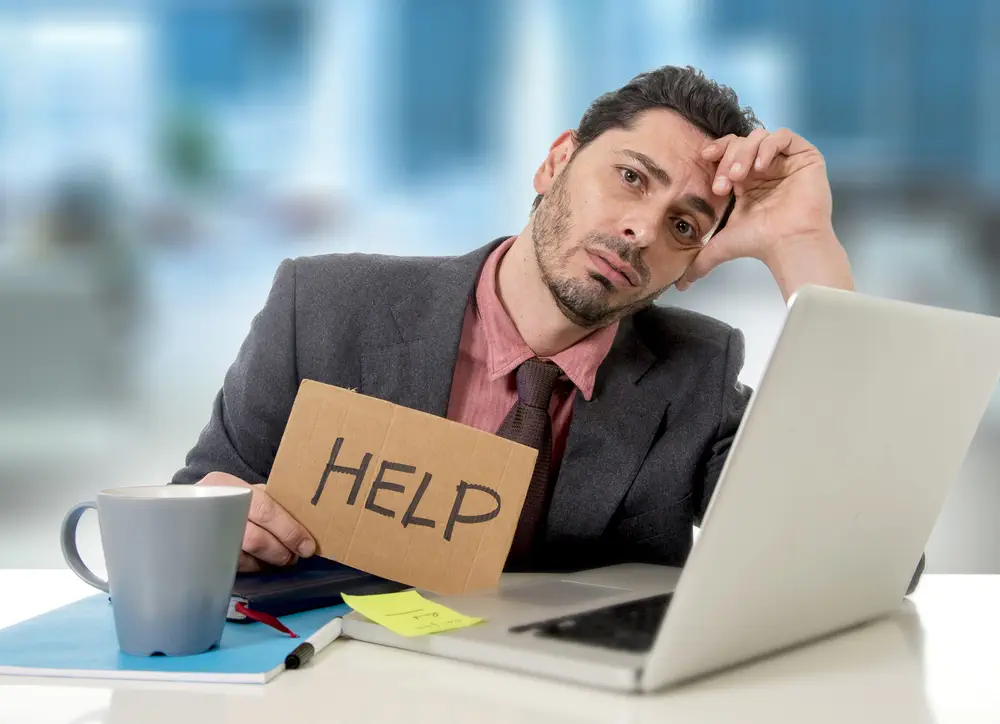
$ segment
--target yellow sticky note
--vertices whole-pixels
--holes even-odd
[[[404,636],[416,636],[458,629],[474,625],[479,623],[484,619],[466,616],[425,598],[413,589],[396,593],[356,596],[343,594],[343,600],[353,609],[376,623]]]

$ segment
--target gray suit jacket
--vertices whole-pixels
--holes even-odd
[[[627,560],[683,566],[692,545],[692,527],[703,515],[752,391],[737,380],[744,360],[743,334],[719,321],[682,309],[652,307],[623,320],[610,352],[599,369],[591,401],[576,395],[567,446],[555,487],[539,562],[546,568],[582,568]],[[253,484],[267,481],[300,380],[309,378],[441,416],[446,415],[464,312],[485,259],[500,239],[463,257],[409,258],[349,254],[285,260],[278,269],[273,286],[215,400],[210,420],[173,483],[193,483],[211,471],[225,471]]]
[[[751,392],[738,382],[745,348],[741,333],[716,320],[684,310],[652,307],[622,321],[612,348],[598,372],[592,400],[576,396],[567,446],[554,491],[541,557],[547,568],[572,568],[625,560],[683,565],[692,544],[691,526],[704,512]],[[442,416],[446,413],[464,312],[482,265],[496,241],[463,257],[411,258],[363,255],[330,255],[284,261],[279,268],[271,290],[217,396],[209,422],[173,483],[193,483],[211,471],[225,471],[252,483],[266,482],[300,381],[306,377]]]

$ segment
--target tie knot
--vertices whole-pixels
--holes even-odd
[[[540,360],[534,358],[528,360],[521,364],[516,373],[516,379],[518,398],[520,402],[526,405],[547,411],[556,379],[558,378],[562,371],[555,363]]]

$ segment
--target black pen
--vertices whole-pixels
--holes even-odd
[[[296,669],[307,663],[315,654],[321,651],[333,641],[339,637],[342,629],[342,619],[338,616],[318,630],[285,657],[285,669]]]

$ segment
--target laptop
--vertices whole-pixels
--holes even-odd
[[[653,691],[829,635],[888,615],[900,606],[950,488],[956,478],[1000,376],[1000,319],[809,285],[795,295],[760,383],[752,396],[707,511],[697,541],[683,569],[641,564],[623,564],[571,574],[533,573],[503,574],[498,588],[479,594],[433,598],[462,613],[485,618],[482,624],[450,632],[411,638],[398,636],[355,613],[344,618],[344,634],[364,641],[621,691]]]

